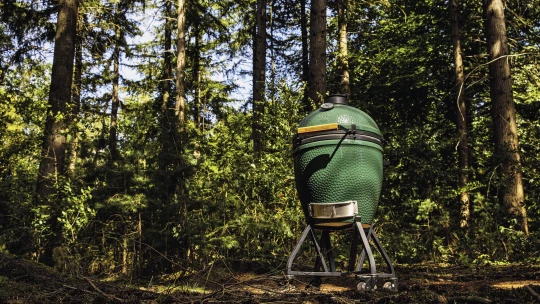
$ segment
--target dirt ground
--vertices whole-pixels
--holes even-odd
[[[380,288],[372,291],[357,291],[356,286],[359,281],[352,276],[344,276],[336,278],[324,278],[319,288],[310,285],[312,278],[298,277],[287,280],[282,269],[270,270],[244,263],[240,266],[234,262],[218,262],[204,271],[178,280],[174,275],[133,280],[123,279],[114,282],[96,278],[63,275],[45,266],[15,257],[0,254],[0,303],[306,303],[489,303],[540,303],[540,297],[534,293],[540,293],[540,267],[534,265],[477,266],[473,267],[429,265],[396,266],[396,274],[399,280],[397,291],[391,291]]]

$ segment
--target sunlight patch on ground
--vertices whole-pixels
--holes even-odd
[[[491,285],[492,287],[504,289],[510,289],[521,288],[525,286],[526,285],[540,285],[540,281],[538,280],[516,280],[514,281],[508,281],[495,283]]]
[[[350,290],[355,286],[347,287],[339,286],[331,284],[324,284],[322,285],[321,286],[321,291],[326,292],[342,292]]]
[[[302,292],[306,290],[306,285],[299,284],[298,286],[280,287],[265,285],[257,285],[243,286],[242,289],[252,294],[258,295],[270,293],[274,293],[278,294],[285,293],[295,293]],[[353,289],[351,288],[355,286],[350,287],[346,287],[329,284],[322,284],[320,288],[320,292],[325,293],[343,292]]]

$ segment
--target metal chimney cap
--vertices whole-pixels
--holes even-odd
[[[326,103],[339,104],[344,105],[348,105],[348,94],[334,94],[326,97],[324,102]]]

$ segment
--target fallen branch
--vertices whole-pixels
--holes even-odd
[[[66,288],[79,291],[87,293],[94,295],[96,295],[96,293],[92,291],[90,291],[83,289],[67,285],[63,284],[61,285],[65,288]]]
[[[456,297],[450,297],[447,299],[449,304],[450,303],[455,303],[455,302],[459,303],[463,302],[475,304],[477,303],[480,304],[488,304],[492,303],[492,301],[486,298],[484,298],[476,296],[458,296]]]
[[[125,303],[126,301],[117,297],[113,295],[108,294],[99,289],[89,278],[84,277],[84,278],[98,293],[107,298],[110,300],[116,301],[121,303]]]
[[[540,295],[534,291],[531,287],[531,285],[526,285],[524,286],[527,291],[533,296],[538,303],[540,303]]]

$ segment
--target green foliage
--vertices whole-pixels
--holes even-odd
[[[4,101],[0,103],[0,156],[0,218],[0,246],[13,253],[22,254],[33,250],[33,243],[28,241],[33,233],[31,224],[33,216],[33,194],[35,186],[40,155],[40,141],[42,134],[42,128],[45,119],[46,101],[48,90],[46,86],[50,72],[50,65],[36,65],[32,62],[25,62],[18,71],[9,71],[6,75],[6,85],[0,86],[0,99]]]
[[[297,113],[300,95],[283,88],[284,93],[276,104],[266,108],[274,114],[265,116],[269,120],[264,122],[267,153],[257,162],[254,161],[249,137],[251,133],[251,115],[239,112],[228,115],[225,120],[218,121],[212,130],[192,142],[197,142],[196,153],[200,158],[192,179],[188,184],[189,196],[196,199],[188,210],[190,215],[186,228],[187,232],[198,231],[201,238],[193,238],[192,246],[206,250],[206,255],[216,257],[228,257],[239,256],[257,258],[269,255],[283,257],[287,254],[296,237],[295,233],[302,221],[300,207],[296,199],[290,147],[290,131],[294,125],[291,121],[291,113]]]
[[[66,245],[73,245],[78,241],[78,237],[83,229],[88,226],[89,222],[93,219],[96,214],[95,210],[91,208],[88,204],[91,198],[91,188],[83,189],[80,190],[80,194],[73,193],[73,190],[70,185],[65,185],[62,190],[62,195],[65,199],[66,206],[61,208],[61,216],[57,218],[62,227],[62,236],[66,241]]]

